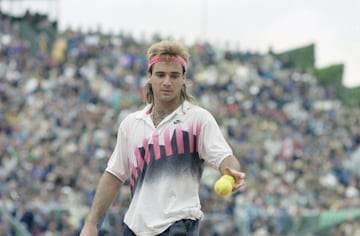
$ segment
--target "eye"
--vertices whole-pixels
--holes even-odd
[[[180,78],[181,74],[180,76],[180,73],[172,73],[171,76],[172,79],[176,79]]]
[[[157,74],[156,72],[156,76],[160,78],[161,78],[165,77],[165,73],[158,72]]]

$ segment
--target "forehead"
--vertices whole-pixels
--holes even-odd
[[[183,69],[182,70],[182,65],[180,63],[172,61],[161,61],[163,62],[159,62],[153,65],[153,72],[175,72],[182,73]]]

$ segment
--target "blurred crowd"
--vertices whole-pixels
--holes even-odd
[[[126,115],[144,105],[143,88],[145,81],[146,60],[145,55],[148,46],[162,38],[156,35],[150,39],[137,39],[125,34],[107,34],[99,32],[83,32],[70,29],[59,33],[51,46],[43,34],[39,41],[39,52],[34,56],[30,49],[30,42],[20,38],[19,25],[4,17],[0,21],[0,207],[24,224],[32,235],[77,235],[94,196],[95,188],[115,144],[117,127]],[[201,199],[205,217],[201,227],[201,235],[285,235],[293,229],[302,216],[311,216],[327,210],[338,210],[360,207],[360,107],[345,107],[338,99],[334,88],[330,85],[320,85],[310,72],[290,68],[285,61],[278,61],[271,51],[264,55],[235,49],[220,48],[207,42],[199,42],[189,45],[191,56],[188,77],[192,92],[198,100],[199,104],[207,109],[215,116],[247,175],[247,185],[242,191],[224,199],[214,194],[213,185],[218,175],[217,171],[206,166],[202,180]],[[122,228],[122,218],[130,199],[130,188],[123,187],[108,212],[101,231],[100,235],[119,235]],[[349,218],[346,222],[331,228],[332,235],[360,235],[360,224],[354,219]],[[7,218],[0,215],[0,235],[13,235],[14,229],[9,226]]]

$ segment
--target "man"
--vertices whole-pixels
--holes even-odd
[[[145,108],[129,115],[121,122],[118,131],[117,142],[113,153],[110,158],[106,169],[98,184],[94,200],[82,230],[81,236],[88,236],[97,235],[97,225],[114,199],[123,182],[129,179],[132,196],[131,202],[124,218],[125,227],[123,235],[151,236],[156,235],[199,235],[199,221],[204,217],[200,207],[199,190],[200,180],[205,162],[218,169],[221,174],[228,174],[234,177],[235,181],[232,191],[237,191],[244,183],[245,174],[240,171],[240,164],[225,140],[213,116],[206,110],[194,104],[194,98],[187,92],[186,77],[187,65],[189,58],[189,53],[183,45],[175,41],[162,41],[151,46],[148,50],[147,55],[148,61],[146,95],[147,104]]]

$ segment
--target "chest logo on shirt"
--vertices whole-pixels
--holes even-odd
[[[132,188],[139,181],[138,179],[146,172],[150,172],[146,174],[152,175],[151,173],[154,169],[158,170],[160,165],[173,161],[169,159],[180,159],[185,157],[198,156],[199,139],[202,125],[199,123],[195,125],[189,123],[188,127],[182,127],[183,123],[179,120],[175,120],[176,126],[174,130],[167,129],[160,133],[155,132],[150,139],[143,139],[141,147],[136,147],[134,151],[136,162],[131,164],[131,173],[130,184]]]
[[[173,124],[178,124],[182,122],[183,121],[176,119],[178,120],[173,121]]]

